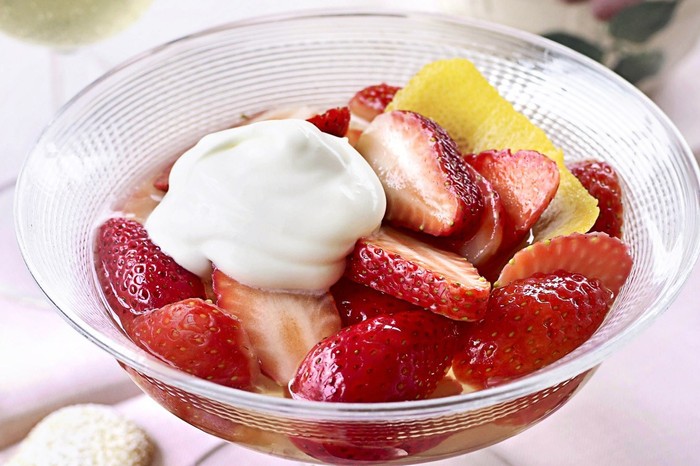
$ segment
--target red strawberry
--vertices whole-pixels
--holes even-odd
[[[526,234],[552,200],[557,191],[559,183],[559,173],[556,163],[547,157],[535,151],[521,150],[513,154],[509,149],[501,151],[489,151],[474,155],[467,156],[466,160],[482,175],[489,181],[493,188],[498,194],[505,210],[509,225],[506,231],[512,233],[513,239],[507,242],[516,242]]]
[[[474,171],[475,180],[483,195],[485,206],[480,226],[474,235],[466,236],[462,234],[436,238],[436,245],[448,250],[453,251],[464,257],[475,266],[479,267],[495,255],[499,250],[503,238],[505,218],[505,214],[502,203],[498,194],[487,180],[477,172]],[[470,170],[475,170],[470,166]]]
[[[632,265],[632,259],[627,246],[618,239],[609,236],[602,232],[583,234],[573,234],[535,243],[517,252],[504,268],[494,286],[498,287],[506,285],[513,281],[529,277],[538,272],[549,273],[559,270],[563,270],[573,273],[579,273],[591,279],[597,279],[616,296],[629,275]]]
[[[600,231],[614,237],[621,238],[623,221],[623,207],[621,199],[621,190],[617,174],[613,168],[605,162],[589,160],[574,163],[569,168],[591,195],[597,199],[600,212],[596,222],[590,231]]]
[[[444,129],[431,120],[413,112],[405,111],[394,111],[377,116],[360,138],[356,146],[377,174],[383,185],[387,198],[387,208],[386,219],[396,225],[437,236],[444,236],[459,233],[469,237],[478,228],[484,208],[484,200],[473,173],[467,166],[460,154],[455,143]]]
[[[153,186],[157,189],[161,191],[167,192],[169,189],[169,178],[171,170],[172,170],[173,164],[170,164],[161,171],[156,177],[153,182]]]
[[[545,418],[560,408],[575,394],[576,390],[594,370],[589,370],[573,378],[556,385],[522,397],[509,403],[511,405],[517,405],[521,407],[497,420],[495,424],[511,426],[526,427]]]
[[[336,334],[318,343],[303,360],[290,384],[290,391],[293,398],[319,401],[342,402],[382,402],[424,399],[432,393],[449,368],[458,336],[456,322],[426,311],[409,311],[387,316],[379,316],[343,329]]]
[[[136,221],[119,218],[111,218],[101,225],[97,232],[96,245],[97,273],[100,284],[110,306],[127,330],[134,316],[186,298],[205,298],[205,290],[200,278],[179,265],[150,240],[144,227]]]
[[[486,319],[476,324],[462,327],[463,348],[454,356],[453,371],[459,380],[476,388],[486,388],[533,372],[559,359],[572,351],[588,339],[601,324],[614,299],[613,295],[599,280],[587,278],[581,274],[558,271],[550,274],[538,273],[531,277],[515,281],[504,287],[494,290],[489,301],[489,308]]]
[[[346,134],[349,143],[355,148],[360,137],[364,131],[368,127],[368,123],[355,117],[351,116],[351,118],[348,130]]]
[[[398,312],[423,309],[405,301],[375,290],[367,286],[356,283],[342,277],[337,283],[329,289],[338,308],[343,327],[355,324],[380,315],[391,315]]]
[[[439,250],[389,228],[382,228],[375,235],[359,239],[346,267],[346,276],[356,282],[456,320],[480,320],[485,312],[490,289],[490,285],[467,260],[453,253]]]
[[[333,464],[363,464],[401,460],[427,450],[436,446],[446,438],[449,434],[441,434],[418,438],[414,437],[406,438],[405,432],[386,423],[372,423],[363,422],[359,429],[367,434],[357,434],[358,426],[349,423],[345,426],[331,425],[319,425],[316,435],[322,435],[327,438],[333,438],[333,441],[320,441],[295,436],[290,439],[298,448],[310,456],[324,463]]]
[[[217,298],[217,305],[226,312],[237,317],[249,335],[254,349],[259,357],[262,371],[282,386],[286,386],[303,358],[317,342],[341,329],[341,321],[332,297],[329,293],[318,295],[262,290],[246,286],[229,277],[220,270],[215,270],[213,274],[213,288]]]
[[[348,131],[350,120],[350,110],[346,107],[340,107],[327,110],[325,113],[316,115],[308,119],[307,120],[325,133],[339,137],[344,137]]]
[[[187,299],[136,317],[128,333],[135,343],[149,352],[179,369],[201,378],[230,387],[248,390],[253,389],[259,373],[258,360],[252,349],[249,339],[239,320],[225,313],[215,306],[199,299]]]
[[[402,88],[383,84],[374,85],[364,88],[355,94],[348,104],[351,112],[356,115],[368,121],[372,121],[375,117],[383,112],[388,104],[393,100],[395,93]]]

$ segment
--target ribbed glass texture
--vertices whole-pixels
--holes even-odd
[[[306,14],[241,22],[178,40],[139,56],[100,79],[71,101],[47,128],[27,160],[17,185],[16,219],[19,242],[29,268],[49,298],[75,329],[120,360],[143,388],[172,411],[205,430],[263,451],[309,460],[287,439],[291,436],[381,446],[406,438],[430,438],[438,444],[421,453],[408,451],[391,458],[402,464],[438,458],[473,450],[513,435],[565,402],[589,371],[667,308],[677,294],[698,255],[699,169],[676,129],[645,96],[601,66],[541,38],[486,24],[422,14],[346,13]],[[634,257],[634,268],[607,321],[588,342],[568,356],[538,373],[500,387],[446,399],[370,405],[306,403],[231,390],[180,373],[144,354],[122,334],[109,315],[95,280],[93,265],[93,235],[95,227],[128,188],[208,132],[228,127],[247,116],[274,107],[304,105],[323,107],[344,104],[361,87],[380,82],[402,84],[426,62],[456,56],[470,58],[507,99],[546,131],[571,160],[595,157],[612,162],[621,177],[625,208],[625,238]]]

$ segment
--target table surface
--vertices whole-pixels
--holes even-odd
[[[105,354],[85,340],[60,320],[26,271],[15,242],[12,221],[13,186],[23,158],[57,109],[81,88],[118,63],[143,50],[179,36],[231,20],[290,9],[277,1],[239,2],[235,8],[220,8],[225,3],[218,0],[191,2],[183,0],[156,0],[142,19],[118,36],[65,55],[0,35],[0,165],[0,309],[0,463],[12,453],[12,444],[21,439],[32,425],[48,413],[67,404],[92,402],[109,404],[147,429],[159,447],[155,464],[174,466],[190,466],[221,442],[176,419],[138,391],[116,364]],[[700,409],[695,401],[700,380],[700,338],[696,337],[700,322],[693,291],[700,283],[700,268],[696,266],[677,300],[655,324],[604,363],[581,393],[552,417],[521,434],[476,454],[437,463],[444,466],[461,464],[568,465],[615,465],[700,464]],[[683,132],[696,154],[700,156],[700,128],[695,121],[700,114],[700,43],[692,53],[668,75],[652,96]],[[269,458],[234,446],[227,450],[245,464],[301,464]],[[431,2],[410,1],[383,1],[388,6],[432,10]],[[315,8],[328,6],[328,2],[305,0],[294,8]],[[331,5],[377,5],[371,1],[334,1]]]

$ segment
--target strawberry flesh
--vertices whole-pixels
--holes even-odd
[[[135,316],[187,298],[205,298],[205,288],[200,278],[179,265],[150,240],[144,227],[136,221],[120,218],[111,218],[99,227],[96,240],[97,275],[105,297],[126,330]]]
[[[328,134],[339,137],[343,137],[347,134],[350,122],[350,110],[346,107],[331,108],[324,113],[318,114],[306,120],[313,124],[320,130]]]
[[[591,279],[597,279],[616,296],[630,274],[633,262],[628,248],[623,242],[604,233],[596,232],[584,234],[574,233],[570,235],[556,237],[552,239],[535,243],[517,252],[503,268],[497,281],[494,286],[498,287],[504,286],[513,281],[531,276],[537,273],[549,273],[558,270],[563,270],[573,273],[579,273]]]
[[[370,86],[359,91],[353,96],[348,105],[351,112],[355,115],[368,121],[372,121],[375,117],[384,112],[385,108],[393,99],[397,91],[402,88],[383,83]]]
[[[490,285],[467,260],[453,253],[439,250],[390,228],[384,226],[373,236],[362,238],[356,243],[355,248],[349,259],[345,274],[351,280],[442,315],[451,319],[475,321],[481,319],[485,312],[490,289]]]
[[[343,328],[380,315],[391,315],[400,312],[413,310],[418,311],[423,309],[405,301],[375,290],[367,286],[356,283],[346,278],[342,278],[331,287],[330,291],[338,308]]]
[[[395,225],[437,236],[444,236],[458,233],[468,237],[478,229],[484,208],[484,199],[473,174],[460,154],[455,143],[444,129],[431,120],[413,112],[405,111],[393,111],[377,116],[361,136],[356,147],[372,167],[382,183],[387,197],[387,208],[386,219]]]
[[[289,438],[298,448],[317,460],[330,464],[365,464],[398,460],[414,455],[439,445],[449,434],[442,434],[418,438],[414,436],[407,438],[400,428],[390,426],[385,423],[372,425],[365,422],[360,428],[367,435],[357,435],[357,425],[349,424],[345,426],[319,426],[319,434],[327,438],[333,438],[333,441],[321,441],[298,437]]]
[[[319,401],[342,402],[385,402],[424,399],[432,393],[449,368],[458,336],[456,322],[426,311],[409,311],[387,316],[379,316],[343,329],[336,334],[318,343],[302,361],[290,385],[290,390],[293,398]]]
[[[508,285],[494,290],[489,301],[488,317],[477,324],[465,325],[461,328],[462,348],[455,357],[452,369],[459,380],[476,388],[484,388],[500,384],[535,371],[565,356],[586,341],[601,324],[614,299],[613,294],[599,280],[587,278],[581,274],[565,272],[560,270],[549,274],[538,273],[530,277],[512,282]]]
[[[623,222],[623,207],[621,197],[621,189],[617,173],[607,162],[588,160],[574,163],[569,167],[572,173],[582,184],[590,194],[598,200],[598,206],[600,210],[599,216],[590,231],[599,231],[621,239]]]
[[[239,319],[249,336],[254,349],[259,357],[262,371],[282,386],[286,386],[303,358],[317,342],[341,329],[341,321],[330,292],[319,295],[264,290],[250,287],[240,283],[216,268],[213,275],[213,288],[220,308]]]
[[[522,150],[512,153],[509,149],[500,151],[488,151],[466,157],[467,162],[473,166],[480,174],[486,178],[499,196],[508,220],[506,230],[506,235],[509,243],[519,242],[537,220],[556,194],[559,183],[559,171],[555,162],[537,151]]]
[[[199,299],[186,299],[138,316],[134,320],[129,333],[133,341],[142,348],[166,362],[183,371],[218,384],[240,389],[249,390],[254,388],[259,371],[257,358],[253,351],[248,337],[239,320],[225,313],[213,305]]]
[[[170,164],[157,175],[153,182],[153,186],[157,189],[166,193],[169,189],[169,178],[171,170],[172,170],[173,164]]]
[[[474,171],[474,176],[484,199],[484,210],[480,226],[473,235],[458,234],[450,236],[436,238],[434,242],[437,246],[456,253],[464,257],[475,266],[479,267],[488,261],[499,251],[504,233],[505,214],[502,203],[498,194],[492,187],[490,183],[470,166],[468,168]]]

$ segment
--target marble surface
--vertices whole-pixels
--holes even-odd
[[[23,158],[57,109],[80,89],[113,66],[154,45],[222,22],[290,9],[281,1],[239,2],[236,7],[222,8],[224,2],[213,0],[190,2],[182,0],[157,0],[141,20],[118,36],[64,55],[0,35],[0,220],[0,338],[0,464],[11,454],[12,444],[21,439],[36,421],[62,405],[83,402],[109,403],[147,429],[160,446],[155,464],[173,466],[200,464],[223,464],[223,455],[231,455],[245,464],[300,464],[271,458],[234,447],[214,452],[206,463],[196,462],[220,445],[219,441],[183,423],[140,394],[114,361],[76,333],[55,313],[24,267],[13,235],[12,206],[14,182]],[[700,268],[695,267],[679,298],[653,326],[605,362],[581,393],[552,417],[520,435],[478,453],[434,464],[446,466],[466,464],[561,465],[613,465],[700,464],[700,411],[694,402],[700,379],[698,368],[700,315],[696,310],[695,287],[700,285]],[[700,45],[671,73],[652,97],[677,125],[697,154],[700,150],[700,79]],[[331,5],[375,6],[377,2],[324,2],[320,0],[298,2],[298,8],[314,8]],[[432,10],[431,2],[381,2],[389,6]]]

